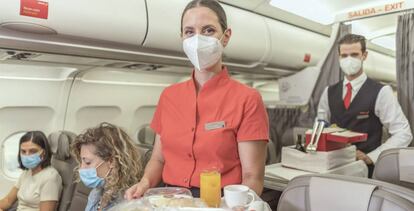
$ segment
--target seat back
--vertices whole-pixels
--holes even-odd
[[[139,153],[141,157],[139,158],[141,159],[143,168],[145,168],[146,165],[150,159],[152,154],[152,149],[153,151],[152,147],[143,146],[141,145],[136,146],[138,147]]]
[[[287,187],[283,192],[280,198],[277,210],[282,211],[288,210],[291,211],[315,211],[313,210],[324,211],[332,210],[339,211],[351,210],[384,211],[405,211],[414,210],[414,191],[409,189],[385,182],[365,178],[361,178],[339,175],[317,174],[319,175],[308,175],[297,177],[290,181]]]
[[[274,142],[270,139],[267,144],[267,148],[266,161],[266,165],[268,165],[273,164],[277,162],[277,158],[276,149]]]
[[[156,136],[156,135],[152,129],[147,124],[142,126],[137,135],[137,138],[139,145],[144,146],[148,148],[152,148],[154,144]]]
[[[74,186],[74,169],[76,165],[76,161],[72,157],[70,154],[70,145],[76,136],[75,134],[67,131],[60,131],[49,134],[49,141],[52,152],[53,153],[51,162],[53,167],[58,171],[62,179],[63,187],[58,209],[58,211],[66,211],[70,205],[73,194]]]
[[[80,211],[85,210],[86,204],[87,206],[88,196],[90,192],[92,190],[84,185],[82,182],[78,182],[80,183],[76,183],[75,186],[74,192],[70,206],[71,207],[68,207],[67,211]]]
[[[400,150],[413,150],[414,153],[414,147],[409,148],[401,148],[389,149],[382,152],[379,157],[375,165],[374,173],[373,174],[373,178],[379,180],[391,183],[409,188],[414,190],[414,183],[402,180],[400,174],[402,169],[400,169]],[[414,156],[412,159],[414,160]],[[414,182],[414,177],[413,180]]]

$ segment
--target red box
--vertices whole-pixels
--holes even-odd
[[[317,151],[331,151],[343,148],[347,146],[347,143],[336,142],[330,141],[327,140],[327,133],[322,133],[320,137],[320,139],[318,143]],[[306,133],[306,147],[309,143],[311,138],[311,131],[310,133]],[[316,137],[315,138],[316,140]]]
[[[337,132],[329,133],[327,135],[327,140],[335,142],[346,143],[353,143],[365,141],[367,140],[368,136],[366,133],[359,133],[350,131],[346,130],[348,131]]]
[[[317,151],[330,151],[340,149],[345,147],[350,143],[361,142],[366,140],[367,138],[367,134],[363,133],[359,133],[346,130],[339,128],[325,128],[320,137],[320,139],[318,143]],[[312,130],[308,130],[306,133],[306,147],[309,143],[311,138]],[[315,138],[316,140],[316,136],[315,134]]]

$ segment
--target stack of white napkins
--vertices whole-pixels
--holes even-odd
[[[309,174],[312,172],[303,171],[295,169],[283,167],[281,163],[279,163],[275,164],[269,165],[265,167],[265,174],[266,180],[273,181],[287,182],[294,178],[295,177],[307,174]]]
[[[304,171],[285,167],[284,168],[280,162],[275,164],[267,165],[265,168],[265,180],[271,182],[279,183],[282,184],[286,184],[295,177],[308,174],[312,174],[314,172]],[[319,172],[326,174],[333,174],[346,175],[358,177],[367,177],[368,171],[366,164],[361,160],[359,160],[330,170],[323,172]]]
[[[343,165],[351,163],[356,160],[356,148],[353,144],[349,146],[341,149],[326,152],[322,151],[318,151],[313,153],[308,153],[297,150],[292,146],[282,147],[282,157],[281,162],[283,166],[293,168],[300,170],[313,172],[316,173],[322,173]]]

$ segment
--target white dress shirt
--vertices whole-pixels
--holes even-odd
[[[367,154],[374,163],[375,163],[381,152],[387,149],[399,147],[407,147],[411,143],[412,137],[409,122],[403,113],[399,103],[394,95],[391,87],[389,85],[382,87],[378,94],[375,105],[375,114],[380,120],[383,125],[388,131],[391,136],[389,139],[380,146],[371,152]],[[318,108],[318,118],[330,122],[330,111],[328,97],[328,86],[324,91],[321,97]],[[344,79],[343,84],[343,99],[345,96],[347,91],[346,84],[350,82],[352,87],[352,91],[351,102],[367,79],[365,72],[361,76],[351,81]]]

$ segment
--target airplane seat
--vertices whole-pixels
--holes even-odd
[[[142,127],[137,135],[137,139],[140,144],[140,145],[144,145],[147,147],[153,147],[155,141],[156,135],[152,129],[147,125],[143,127]]]
[[[137,135],[138,144],[137,145],[140,152],[141,157],[142,161],[143,167],[145,167],[151,157],[152,152],[155,139],[155,134],[150,127],[147,126],[142,129],[141,130]]]
[[[285,146],[290,146],[295,144],[294,137],[294,128],[288,128],[282,135],[282,147]]]
[[[270,157],[269,156],[266,160],[266,164],[271,164],[276,163],[281,161],[281,155],[282,147],[293,145],[295,145],[294,144],[293,128],[289,128],[285,130],[281,136],[276,135],[269,140],[267,152],[268,152]]]
[[[145,167],[149,160],[151,156],[152,152],[152,148],[145,147],[140,145],[138,145],[139,154],[140,154],[143,167]]]
[[[266,165],[268,165],[276,163],[277,161],[276,147],[272,140],[270,138],[267,144],[267,148],[266,161]]]
[[[85,186],[82,182],[79,182],[75,184],[74,194],[73,195],[70,206],[68,207],[67,211],[78,211],[85,210],[87,203],[89,194],[91,190],[91,189]]]
[[[406,187],[414,190],[414,178],[410,178],[404,179],[404,173],[401,171],[410,171],[412,174],[414,171],[414,161],[411,165],[404,165],[403,162],[405,161],[401,161],[401,150],[405,150],[407,152],[411,152],[412,154],[411,160],[414,160],[414,147],[410,147],[406,148],[397,148],[385,150],[381,153],[377,160],[373,174],[373,179],[379,180]]]
[[[350,210],[357,211],[405,211],[414,210],[414,191],[410,189],[402,187],[389,183],[370,179],[339,175],[317,174],[319,175],[306,175],[297,177],[291,180],[279,199],[278,211],[308,211],[312,210],[325,211],[329,211],[333,210],[340,211],[346,211]]]
[[[59,173],[62,179],[63,187],[58,207],[58,211],[66,211],[72,202],[72,198],[75,187],[74,178],[74,169],[77,164],[75,160],[70,153],[70,145],[75,138],[76,134],[66,131],[57,131],[59,132],[54,132],[49,135],[49,141],[52,153],[53,153],[52,157],[51,164]]]

